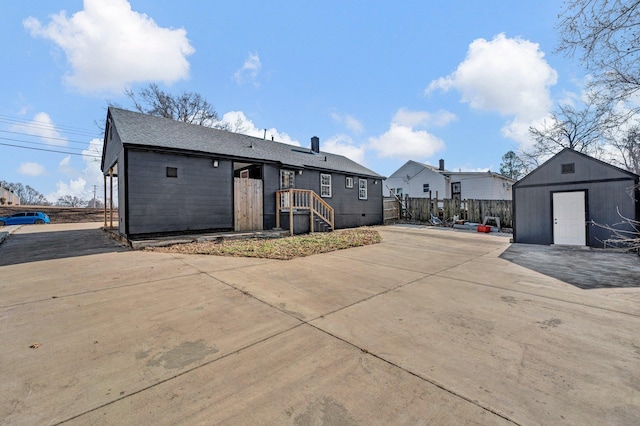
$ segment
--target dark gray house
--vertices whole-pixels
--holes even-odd
[[[101,168],[105,176],[117,184],[119,234],[129,237],[174,233],[227,230],[266,230],[280,226],[298,233],[381,224],[383,220],[382,176],[343,156],[320,151],[319,138],[312,138],[310,149],[110,107],[107,115]]]
[[[640,195],[636,189],[633,200],[628,191],[639,182],[640,176],[570,149],[564,149],[532,172],[513,185],[514,242],[519,243],[549,245],[553,244],[598,247],[604,247],[603,241],[611,238],[613,232],[595,224],[607,225],[622,230],[634,231],[631,226],[623,223],[619,214],[634,220],[640,216]]]

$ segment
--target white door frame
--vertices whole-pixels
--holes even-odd
[[[568,245],[583,246],[587,245],[586,220],[587,190],[579,190],[577,191],[561,191],[552,193],[552,215],[553,243],[560,245]]]

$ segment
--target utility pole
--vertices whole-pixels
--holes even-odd
[[[96,193],[97,185],[93,185],[93,190],[94,190],[92,203],[92,207],[95,208],[96,206]]]

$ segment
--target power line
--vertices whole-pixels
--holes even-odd
[[[44,146],[48,147],[52,145],[53,144],[48,144],[40,142],[23,140],[19,139],[8,138],[4,137],[0,137],[0,140],[2,140],[27,144],[40,146]],[[66,149],[79,151],[83,151],[86,149],[84,148],[68,147],[64,146],[60,146],[61,150],[62,148]]]
[[[0,122],[7,124],[12,124],[25,127],[30,127],[49,130],[55,130],[83,136],[91,136],[97,133],[83,128],[66,125],[56,125],[11,116],[0,114]]]
[[[97,158],[101,158],[101,155],[85,154],[56,150],[48,149],[32,147],[27,147],[19,145],[9,144],[0,142],[0,145],[25,149],[50,152],[66,154],[71,155],[91,157]],[[5,138],[0,138],[1,139],[7,139]]]
[[[37,135],[32,135],[34,134],[20,132],[4,130],[0,130],[0,132],[5,133],[15,134],[23,136],[32,137],[37,137],[42,139],[57,140],[71,143],[80,144],[86,145],[89,142],[85,141],[81,141],[71,140],[64,138],[47,136]]]

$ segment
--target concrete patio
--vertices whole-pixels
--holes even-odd
[[[130,251],[106,238],[97,224],[62,224],[19,228],[0,247],[0,424],[348,424],[640,424],[640,287],[582,289],[499,257],[509,246],[509,237],[443,230],[431,227],[380,226],[383,243],[287,261]],[[38,256],[29,259],[21,247],[39,248]]]

